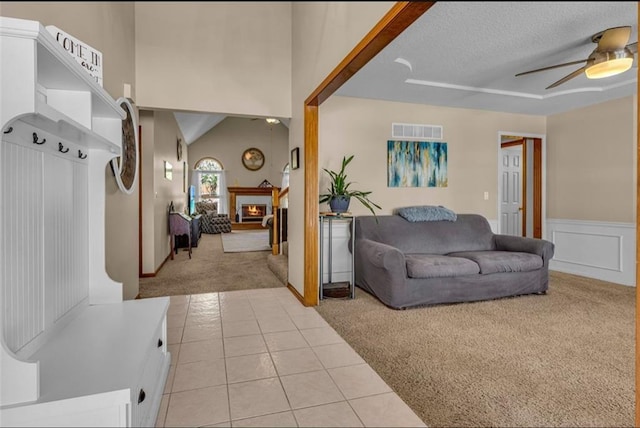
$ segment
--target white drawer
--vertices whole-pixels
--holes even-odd
[[[147,353],[139,382],[132,391],[132,422],[134,426],[154,426],[156,417],[166,380],[170,363],[170,356],[166,351],[166,316],[154,332],[152,343]]]

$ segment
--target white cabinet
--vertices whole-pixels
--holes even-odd
[[[121,154],[122,122],[126,113],[54,39],[39,22],[0,17],[0,121],[2,142],[0,148],[0,282],[0,426],[154,426],[171,359],[166,346],[166,315],[170,298],[123,301],[121,284],[112,280],[105,272],[105,169],[112,158]]]
[[[155,298],[88,306],[80,313],[58,334],[45,343],[32,357],[40,363],[40,396],[36,403],[2,408],[0,422],[3,426],[154,426],[170,363],[170,356],[166,350],[166,314],[169,302],[167,298]]]

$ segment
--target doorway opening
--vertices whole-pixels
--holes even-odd
[[[544,135],[513,132],[499,132],[498,141],[498,233],[519,236],[535,238],[542,238],[546,227],[546,194],[545,188],[546,178],[546,140]]]

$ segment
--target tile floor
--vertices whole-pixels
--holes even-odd
[[[267,427],[395,427],[426,426],[415,414],[313,308],[305,307],[285,288],[272,288],[180,296],[172,296],[168,314],[168,348],[172,356],[172,363],[157,420],[156,426]]]

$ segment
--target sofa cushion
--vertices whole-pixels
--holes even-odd
[[[448,256],[465,258],[475,262],[479,265],[481,274],[488,274],[500,272],[524,272],[536,270],[543,267],[543,261],[541,257],[535,254],[521,252],[503,251],[472,251],[468,252],[457,252],[448,254]]]
[[[480,271],[478,264],[466,258],[436,255],[422,254],[409,254],[405,256],[408,276],[411,278],[423,278],[452,277],[466,275],[478,274]]]

